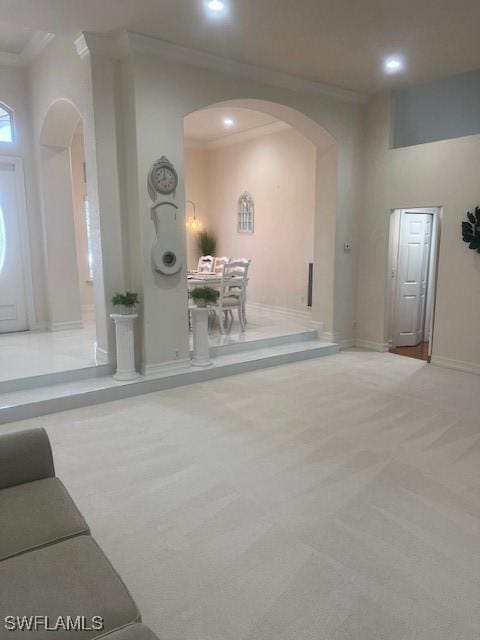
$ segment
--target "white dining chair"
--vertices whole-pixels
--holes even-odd
[[[215,307],[218,312],[220,331],[223,335],[225,332],[225,326],[228,316],[233,320],[233,310],[237,308],[240,325],[243,333],[245,331],[246,323],[245,304],[248,279],[249,260],[245,260],[234,261],[230,260],[223,268],[222,277],[220,288],[220,294]]]
[[[204,255],[199,258],[197,267],[197,271],[201,273],[209,273],[213,272],[215,259],[212,255]]]
[[[246,281],[243,302],[242,310],[244,325],[248,324],[247,323],[246,310],[246,296],[247,290],[248,280],[247,276],[249,268],[251,264],[251,260],[246,258],[240,257],[242,258],[236,258],[232,261],[238,264],[237,269],[241,270],[244,266],[246,269],[246,275],[245,273]],[[236,287],[232,285],[231,290],[232,295],[239,294],[238,289],[235,291]]]
[[[214,272],[218,274],[220,274],[223,272],[223,268],[225,264],[227,264],[230,260],[229,258],[225,256],[220,256],[222,257],[215,257],[214,266]]]

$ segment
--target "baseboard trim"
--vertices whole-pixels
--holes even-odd
[[[248,312],[248,308],[257,309],[262,311],[278,313],[279,314],[301,319],[311,321],[311,311],[307,310],[303,311],[282,307],[260,303],[254,302],[247,302],[247,314]]]
[[[355,340],[351,337],[342,337],[340,333],[334,332],[325,331],[320,334],[321,339],[330,342],[334,343],[339,345],[339,349],[342,350],[354,347],[355,345]]]
[[[109,353],[108,351],[102,348],[97,345],[95,345],[95,358],[98,366],[99,365],[109,364],[110,360]]]
[[[189,358],[186,358],[173,361],[156,364],[148,364],[142,363],[141,370],[142,375],[146,377],[155,377],[179,373],[190,367],[191,362]]]
[[[48,329],[51,331],[60,331],[77,329],[81,329],[83,326],[81,319],[76,321],[68,321],[56,322],[48,321]]]
[[[461,361],[440,356],[431,356],[431,364],[440,367],[452,369],[460,371],[477,375],[480,375],[480,364],[476,363],[468,362]]]
[[[386,352],[390,349],[388,343],[381,343],[365,339],[358,339],[358,337],[355,341],[355,346],[357,347],[366,349],[378,352]]]
[[[320,333],[320,338],[325,341],[334,343],[338,344],[340,341],[340,337],[338,333],[327,331],[322,331],[321,335]]]
[[[31,325],[29,330],[32,331],[44,331],[48,329],[48,323],[45,321],[37,321]]]

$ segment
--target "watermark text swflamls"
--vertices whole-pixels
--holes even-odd
[[[64,616],[52,617],[40,615],[19,616],[9,615],[4,617],[4,628],[8,631],[30,631],[34,632],[39,631],[70,631],[74,632],[83,631],[100,631],[104,630],[104,619],[100,616],[94,616],[90,617],[84,616]]]

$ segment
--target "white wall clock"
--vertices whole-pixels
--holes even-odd
[[[175,196],[175,192],[178,184],[178,175],[172,163],[164,156],[163,156],[153,164],[148,176],[148,190],[151,200],[155,202],[157,193],[164,195],[171,195]]]

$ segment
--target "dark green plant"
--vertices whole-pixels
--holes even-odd
[[[115,293],[112,298],[112,306],[122,306],[132,311],[139,302],[139,298],[138,294],[134,292],[127,291],[124,293]]]
[[[192,299],[196,302],[199,300],[205,300],[206,302],[210,302],[215,303],[219,295],[219,292],[212,288],[207,286],[202,287],[197,287],[192,290],[190,295]]]
[[[469,248],[480,253],[480,207],[475,207],[475,213],[467,212],[468,221],[462,221],[462,237],[463,241],[469,244]]]
[[[211,233],[206,230],[203,230],[198,233],[197,238],[197,245],[202,255],[210,255],[214,256],[216,247],[216,237]]]

